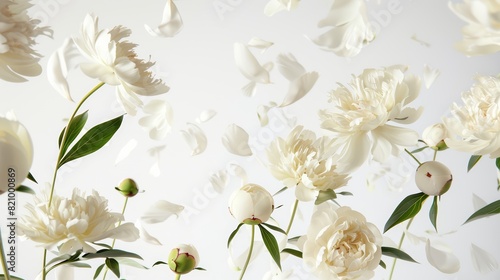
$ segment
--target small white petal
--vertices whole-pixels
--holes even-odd
[[[278,69],[281,74],[290,81],[292,81],[298,78],[303,75],[306,71],[304,67],[299,63],[293,55],[289,53],[290,54],[280,54],[277,59]]]
[[[236,256],[232,247],[233,247],[233,242],[232,242],[229,247],[229,254],[228,263],[230,267],[237,271],[240,271],[243,267],[245,262],[248,255],[249,248],[248,248],[243,252],[240,254]],[[262,250],[263,248],[263,242],[261,241],[254,241],[254,245],[252,255],[250,259],[250,264],[257,257]]]
[[[460,268],[460,263],[457,257],[453,253],[451,249],[446,245],[441,243],[437,243],[431,244],[430,240],[427,238],[426,247],[426,255],[428,260],[430,264],[440,271],[444,273],[450,274],[458,272]]]
[[[228,185],[229,179],[228,174],[226,170],[220,170],[210,175],[209,181],[213,187],[218,193],[222,193],[227,185]]]
[[[217,112],[213,110],[208,109],[201,112],[199,117],[195,120],[199,123],[203,123],[208,121],[214,117],[217,113]]]
[[[132,151],[137,147],[138,141],[135,139],[131,139],[124,145],[118,154],[118,155],[115,161],[115,165],[116,165],[129,156]]]
[[[275,43],[267,41],[266,41],[256,37],[253,37],[248,43],[247,45],[250,47],[261,49],[262,49],[262,52],[264,52]]]
[[[424,68],[423,77],[426,88],[429,89],[434,82],[436,78],[440,75],[440,71],[438,69],[434,69],[427,65],[424,65]]]
[[[405,231],[405,235],[411,243],[415,245],[419,245],[420,243],[424,243],[426,242],[426,238],[418,236],[412,233],[407,230]]]
[[[181,29],[183,25],[183,22],[181,17],[176,6],[172,0],[167,0],[167,2],[164,9],[161,23],[156,28],[152,28],[145,24],[145,28],[151,36],[163,37],[174,37]]]
[[[205,133],[196,125],[192,123],[187,123],[188,128],[186,130],[182,131],[181,132],[182,135],[186,142],[189,146],[191,149],[191,155],[197,155],[205,151],[205,150],[207,146],[207,139]]]
[[[150,224],[162,222],[168,218],[173,215],[177,216],[183,211],[184,207],[164,200],[158,200],[146,211],[144,213],[140,218],[142,222]]]
[[[222,142],[225,148],[231,153],[242,156],[251,156],[252,152],[248,144],[249,139],[249,135],[244,129],[240,127],[235,124],[230,124],[226,129],[225,133],[222,138]]]
[[[474,211],[475,212],[487,205],[487,202],[475,194],[473,194],[472,200]]]
[[[257,115],[259,119],[261,126],[265,126],[268,124],[269,120],[268,114],[269,110],[277,106],[278,105],[274,102],[270,102],[267,106],[265,105],[259,105],[257,109]]]
[[[471,256],[473,265],[476,271],[481,272],[479,273],[485,274],[498,269],[498,263],[494,256],[492,255],[488,252],[472,243],[471,244]]]
[[[149,174],[150,174],[155,177],[159,177],[161,175],[161,171],[159,165],[159,160],[158,160],[154,162],[152,166],[151,166],[149,170]]]
[[[279,107],[284,107],[292,104],[304,97],[312,88],[316,82],[319,76],[317,72],[310,72],[305,74],[291,82],[287,94]]]
[[[238,177],[241,179],[241,184],[242,186],[248,183],[248,177],[246,171],[240,165],[236,164],[229,164],[231,165],[227,166],[227,171],[230,175]]]
[[[260,64],[252,53],[248,49],[244,44],[238,43],[234,43],[234,57],[236,65],[239,70],[245,77],[251,81],[262,83],[270,83],[270,79],[268,71]]]
[[[96,237],[94,241],[98,241],[107,238],[111,238],[121,240],[127,242],[131,242],[136,241],[139,237],[139,231],[135,226],[133,223],[128,222],[128,223],[121,224],[121,225],[117,227],[107,231],[101,235],[97,237]]]
[[[158,239],[151,235],[146,230],[142,225],[139,219],[136,223],[136,227],[139,229],[140,233],[141,239],[148,243],[155,245],[162,245],[162,244]]]
[[[62,96],[71,101],[73,101],[70,94],[69,85],[67,80],[68,76],[68,71],[76,65],[74,61],[78,55],[78,51],[76,47],[71,39],[66,39],[61,47],[54,52],[51,56],[48,61],[47,70],[47,77],[50,83]]]

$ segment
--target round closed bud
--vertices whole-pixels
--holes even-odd
[[[428,195],[439,196],[447,192],[451,186],[452,180],[452,175],[450,169],[442,163],[435,161],[429,161],[423,163],[417,168],[415,177],[415,181],[418,188],[424,193]]]
[[[133,179],[127,178],[120,183],[118,187],[114,188],[117,190],[122,194],[127,197],[132,197],[136,195],[139,191],[138,187],[136,183]]]
[[[234,192],[229,199],[229,210],[232,215],[238,222],[253,225],[264,223],[269,219],[274,209],[274,201],[272,195],[267,190],[260,186],[255,184],[247,184]]]
[[[441,123],[437,123],[428,127],[423,131],[422,136],[422,140],[431,148],[439,151],[444,150],[448,148],[444,140],[448,137],[448,132],[445,126]]]
[[[188,273],[197,267],[199,260],[199,256],[198,252],[194,246],[189,244],[180,244],[170,251],[168,258],[168,266],[174,273],[179,274],[184,274]]]

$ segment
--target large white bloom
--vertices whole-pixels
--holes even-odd
[[[121,214],[109,211],[107,207],[107,200],[99,195],[96,191],[86,197],[80,194],[79,190],[75,188],[71,198],[64,198],[54,194],[51,206],[48,205],[48,196],[46,192],[42,192],[41,196],[36,196],[33,203],[26,206],[28,213],[19,220],[18,228],[21,235],[38,243],[43,247],[47,249],[53,249],[56,245],[59,254],[71,254],[81,249],[85,252],[96,252],[96,249],[90,243],[95,242],[108,238],[118,239],[129,242],[137,240],[139,236],[139,230],[135,227],[133,223],[124,223],[117,227],[117,223],[123,220],[123,216]]]
[[[452,117],[442,119],[448,130],[450,137],[445,139],[446,144],[451,148],[476,155],[485,155],[489,154],[491,158],[495,158],[500,157],[500,79],[492,76],[478,76],[475,83],[469,91],[462,93],[462,100],[464,104],[460,106],[455,103],[451,109]]]
[[[450,9],[460,18],[469,24],[462,29],[463,37],[464,35],[463,41],[459,42],[456,46],[458,50],[468,55],[478,55],[494,53],[500,51],[500,2],[497,0],[464,0],[464,3],[455,3],[449,2]]]
[[[365,218],[362,214],[347,207],[338,207],[330,203],[323,203],[317,207],[313,214],[303,247],[303,259],[306,265],[311,268],[316,275],[321,279],[337,280],[364,279],[370,279],[374,274],[373,270],[378,266],[381,258],[381,249],[383,238],[377,227],[371,223],[367,222]]]
[[[48,76],[51,83],[62,95],[71,100],[67,78],[68,70],[78,56],[83,56],[86,60],[79,63],[81,70],[88,76],[99,80],[105,83],[116,87],[116,94],[119,101],[127,113],[135,115],[137,107],[144,105],[137,95],[150,96],[161,94],[168,91],[169,87],[165,85],[161,79],[156,79],[149,70],[155,63],[148,61],[144,61],[138,58],[134,50],[137,45],[128,41],[122,40],[131,34],[131,30],[121,26],[117,26],[110,30],[106,29],[98,30],[98,18],[92,15],[87,15],[81,27],[80,35],[69,40],[58,50],[52,55],[49,61],[49,69]]]
[[[364,0],[335,0],[327,16],[318,23],[318,27],[330,27],[330,29],[316,38],[312,40],[316,44],[326,50],[331,51],[340,56],[347,57],[352,57],[358,54],[361,50],[363,46],[372,41],[375,37],[372,27],[368,20],[366,4]]]
[[[394,66],[384,69],[365,69],[362,74],[352,79],[349,88],[341,84],[337,89],[331,92],[329,101],[334,106],[319,112],[322,128],[335,132],[340,159],[349,171],[362,165],[371,153],[376,162],[385,162],[391,154],[398,155],[402,147],[416,145],[419,137],[418,133],[410,129],[389,125],[390,121],[403,124],[411,123],[418,119],[422,111],[422,107],[417,110],[406,106],[418,96],[421,84],[420,79],[413,75],[405,75],[406,68],[401,66]]]
[[[32,48],[36,43],[35,38],[40,35],[44,35],[51,36],[52,32],[48,27],[39,27],[40,20],[33,19],[28,15],[27,10],[33,5],[27,0],[2,0],[0,3],[0,79],[12,82],[23,82],[28,80],[22,76],[37,76],[43,71],[39,63],[41,55]]]
[[[333,141],[327,137],[316,138],[315,132],[304,130],[302,126],[296,126],[290,133],[286,139],[278,138],[270,144],[267,150],[268,166],[273,176],[279,180],[286,186],[290,188],[295,187],[295,194],[298,200],[305,201],[311,201],[317,196],[319,191],[326,190],[336,189],[346,185],[349,179],[346,174],[340,174],[337,169],[336,161],[331,151]]]

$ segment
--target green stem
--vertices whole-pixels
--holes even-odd
[[[176,274],[175,278],[173,279],[175,280],[179,280],[181,278],[181,274]]]
[[[128,200],[129,197],[125,197],[125,201],[121,213],[123,217],[127,206]],[[106,279],[107,273],[109,269],[106,266],[104,274],[102,280]],[[111,249],[113,249],[116,241],[116,239],[113,239],[111,246]],[[120,220],[118,223],[117,227],[119,227],[120,226],[122,221]]]
[[[296,199],[293,207],[292,213],[290,218],[289,223],[287,227],[286,234],[288,235],[289,233],[294,220],[294,216],[295,217],[298,206],[299,201],[300,200]]]
[[[433,160],[434,161],[435,161],[437,156],[437,152],[439,151],[435,150],[434,149]]]
[[[9,280],[11,279],[9,273],[6,261],[5,256],[3,245],[3,241],[1,237],[1,232],[0,235],[0,256],[3,270],[4,274],[4,278],[5,280]]]
[[[406,149],[405,150],[419,165],[420,166],[422,164],[411,152]]]
[[[406,231],[408,230],[414,219],[414,217],[410,219],[406,227],[401,236],[397,249],[399,249],[400,251],[401,248],[406,235],[405,232]],[[391,280],[393,276],[397,260],[397,258],[394,258],[392,266],[390,273],[389,280]]]
[[[249,250],[246,261],[242,270],[239,280],[242,280],[247,268],[250,261],[253,249],[254,244],[255,230],[255,225],[252,225],[251,236],[251,241]]]
[[[62,141],[61,139],[60,147],[64,146],[68,136],[68,126],[74,118],[78,111],[85,101],[101,87],[106,83],[101,82],[90,90],[82,99],[77,105],[75,109],[69,119],[63,134]],[[48,202],[48,206],[49,210],[52,202],[55,186],[57,176],[57,172],[60,166],[59,165],[61,160],[63,156],[62,149],[59,149],[58,158],[57,156],[56,166],[54,170]],[[42,280],[46,280],[46,269],[47,251],[48,250],[44,249],[43,256]]]

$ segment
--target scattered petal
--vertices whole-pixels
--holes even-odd
[[[191,155],[197,155],[201,153],[206,150],[207,144],[207,139],[205,133],[195,124],[191,123],[187,123],[188,128],[186,130],[182,131],[181,132],[181,133],[187,144],[188,144],[192,151]]]
[[[492,255],[488,252],[472,243],[471,244],[471,256],[473,265],[476,271],[481,272],[479,273],[485,274],[498,269],[498,263],[494,256]]]
[[[256,37],[253,37],[248,43],[247,45],[250,47],[261,49],[262,49],[262,52],[264,52],[275,43],[267,41],[266,41]]]
[[[278,105],[274,102],[270,102],[267,106],[265,105],[259,105],[259,107],[257,109],[257,115],[259,119],[261,126],[265,126],[267,125],[269,121],[269,117],[268,114],[269,110],[277,106]]]
[[[242,128],[234,124],[230,124],[226,129],[225,133],[222,138],[222,142],[225,148],[231,153],[242,156],[251,156],[252,152],[248,144],[249,136],[247,132]]]
[[[158,140],[163,140],[171,130],[173,122],[173,111],[170,105],[167,101],[163,100],[156,99],[151,101],[143,107],[143,112],[150,115],[143,117],[139,120],[139,124],[149,130],[149,135],[151,139]]]
[[[214,117],[217,113],[216,111],[209,109],[208,109],[201,112],[199,117],[196,120],[196,122],[201,123],[207,122],[208,121]]]
[[[424,70],[423,77],[426,88],[429,89],[434,82],[436,78],[440,75],[440,71],[437,69],[433,69],[429,66],[427,64],[425,65],[424,66]]]
[[[116,165],[129,156],[132,151],[137,147],[138,141],[135,139],[131,139],[124,145],[118,154],[118,155],[115,161],[115,165]]]
[[[236,164],[229,164],[226,169],[227,169],[228,174],[238,177],[241,179],[241,184],[242,186],[248,183],[248,179],[246,171],[240,165]]]
[[[156,160],[150,168],[149,170],[149,174],[155,177],[159,177],[161,174],[161,172],[159,164],[159,160]]]
[[[233,241],[229,246],[229,254],[228,263],[230,267],[237,271],[240,271],[243,267],[246,260],[248,254],[249,248],[248,248],[243,252],[240,254],[236,256],[233,250]],[[250,259],[250,263],[259,255],[263,248],[263,242],[261,241],[254,241],[254,245],[252,255]]]
[[[431,245],[430,239],[427,239],[426,246],[426,255],[428,260],[430,264],[440,271],[444,273],[450,274],[458,272],[460,268],[460,263],[457,257],[453,253],[450,247],[442,243],[438,242]]]
[[[475,194],[473,194],[472,200],[474,211],[475,212],[487,205],[488,203],[484,200]]]
[[[234,43],[234,56],[236,65],[239,70],[250,82],[267,84],[270,83],[269,68],[273,69],[272,68],[272,64],[268,63],[264,66],[259,63],[255,57],[248,49],[246,45],[239,43]],[[251,83],[243,87],[243,91],[248,95],[248,92],[254,92],[254,87],[256,86]]]
[[[79,55],[78,50],[75,45],[71,39],[66,39],[61,47],[54,52],[50,57],[48,61],[47,70],[47,77],[50,83],[62,96],[71,101],[73,101],[70,94],[69,85],[67,80],[68,76],[68,71],[73,68],[78,64],[74,61]]]
[[[226,170],[220,170],[210,175],[209,181],[213,187],[218,193],[222,193],[227,185],[228,185],[229,180],[228,174]]]
[[[279,12],[285,10],[290,11],[296,8],[301,0],[270,0],[266,5],[264,9],[264,13],[265,15],[270,17]]]
[[[303,75],[306,71],[304,67],[299,63],[293,55],[289,53],[290,54],[280,54],[277,59],[278,69],[281,74],[290,81],[292,81],[298,78]]]
[[[146,31],[153,36],[158,37],[174,37],[181,29],[183,25],[183,22],[181,17],[176,6],[172,0],[167,0],[167,2],[164,9],[162,18],[161,22],[158,27],[154,29],[147,25],[145,26]]]
[[[158,239],[151,235],[146,230],[141,223],[140,219],[139,221],[138,219],[136,222],[136,227],[139,229],[140,233],[141,239],[148,243],[155,245],[162,245],[162,244]]]
[[[142,222],[150,224],[162,222],[168,218],[173,215],[177,216],[183,211],[184,207],[164,200],[158,200],[146,211],[144,213],[140,218]]]
[[[316,82],[319,76],[317,72],[310,72],[306,73],[297,79],[291,82],[289,86],[288,92],[284,99],[279,107],[284,107],[292,104],[299,100],[307,94],[312,88]]]
[[[426,238],[418,236],[412,233],[407,230],[405,230],[405,235],[412,244],[417,245],[420,243],[424,243],[428,240]]]

